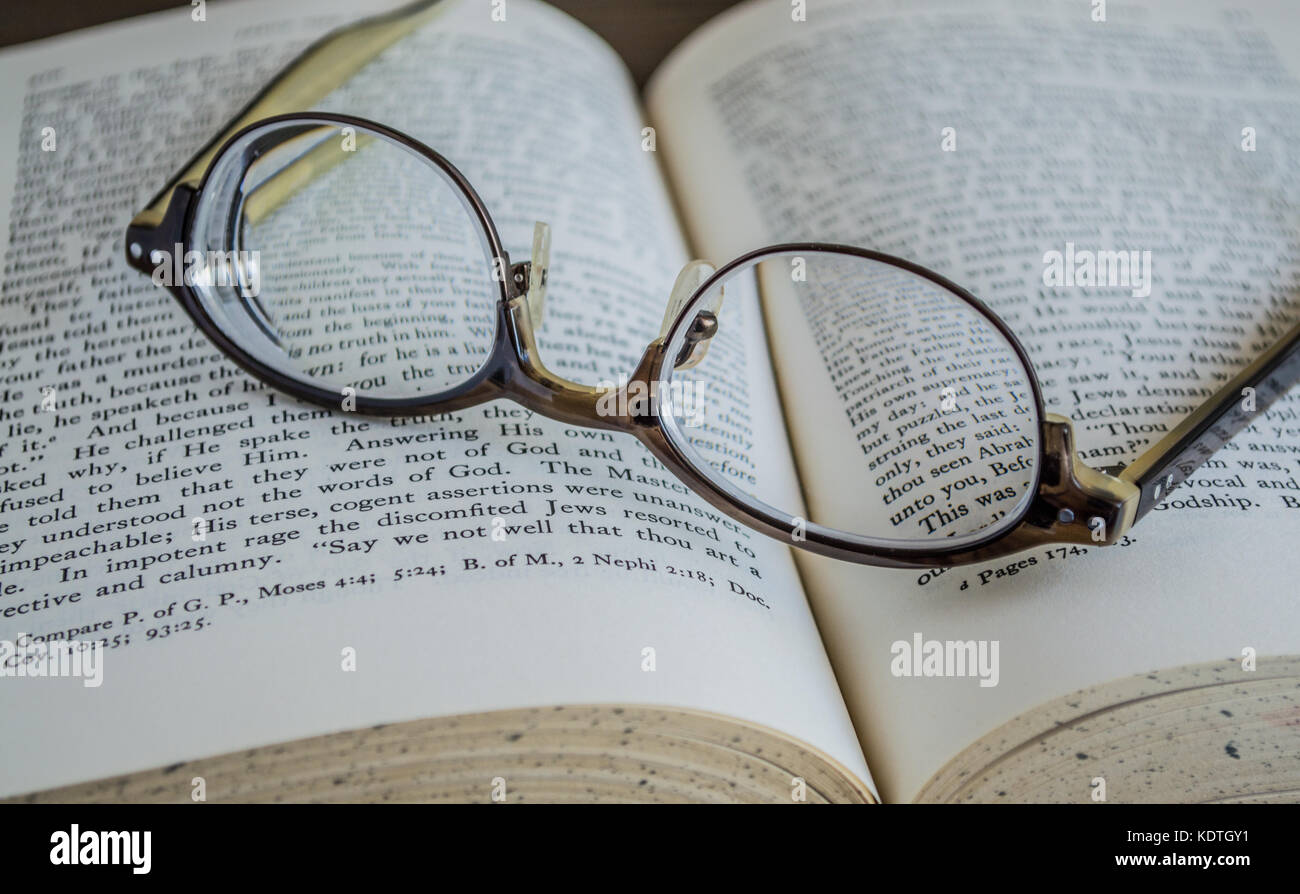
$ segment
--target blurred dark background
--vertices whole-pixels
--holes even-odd
[[[600,34],[622,55],[640,86],[672,48],[693,30],[724,9],[735,4],[738,0],[549,0],[551,4],[567,12]],[[38,0],[27,3],[9,3],[0,19],[0,46],[32,40],[135,15],[188,5],[188,0]]]

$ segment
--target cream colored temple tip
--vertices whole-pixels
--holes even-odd
[[[534,328],[540,331],[543,323],[551,241],[551,230],[548,224],[538,221],[534,226],[528,288],[526,300]]]

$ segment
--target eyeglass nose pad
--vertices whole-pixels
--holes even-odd
[[[526,302],[534,329],[540,331],[543,324],[551,242],[551,230],[548,224],[538,221],[534,225],[528,287],[526,298]]]
[[[718,329],[717,315],[720,310],[724,294],[723,288],[719,286],[704,305],[698,309],[681,351],[674,364],[676,370],[689,369],[699,364],[706,354],[711,339]],[[660,335],[663,339],[685,309],[690,300],[709,277],[713,275],[715,268],[709,262],[696,259],[686,264],[676,278],[661,327]]]

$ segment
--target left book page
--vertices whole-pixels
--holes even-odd
[[[0,213],[7,219],[0,324],[4,488],[0,532],[0,644],[9,670],[30,658],[32,645],[72,640],[101,644],[97,678],[0,676],[0,710],[9,721],[0,796],[345,729],[423,717],[552,704],[642,702],[703,710],[763,725],[805,741],[866,781],[866,767],[787,548],[736,525],[684,489],[633,440],[557,424],[504,402],[412,421],[365,418],[299,404],[240,373],[197,331],[171,296],[123,263],[121,238],[130,216],[294,54],[332,27],[382,9],[337,2],[274,6],[250,3],[208,4],[201,23],[186,8],[10,51],[0,57],[0,113],[13,123],[0,167]],[[552,224],[554,244],[543,349],[558,372],[592,383],[629,371],[654,335],[685,248],[653,156],[641,149],[642,116],[626,69],[604,42],[551,8],[517,0],[499,22],[485,4],[446,3],[430,25],[386,51],[368,78],[317,107],[379,120],[431,145],[464,171],[492,211],[507,250],[525,258],[535,219]],[[752,363],[747,413],[779,413],[760,332],[752,333],[742,363]],[[354,274],[368,262],[363,241],[337,265]],[[395,524],[388,508],[399,503],[422,521]],[[494,516],[509,523],[504,542],[489,535]],[[202,516],[208,529],[197,541],[191,519]]]

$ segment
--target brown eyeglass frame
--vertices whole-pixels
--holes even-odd
[[[481,228],[488,248],[508,275],[499,278],[495,341],[483,366],[464,383],[436,395],[401,398],[355,397],[355,412],[381,416],[431,415],[507,398],[560,422],[631,434],[676,477],[726,515],[759,532],[816,553],[856,563],[901,568],[940,567],[994,559],[1045,544],[1111,545],[1121,540],[1131,527],[1238,431],[1300,380],[1300,323],[1127,468],[1093,469],[1078,459],[1070,420],[1044,411],[1040,387],[1027,353],[1006,324],[971,293],[935,273],[899,258],[852,246],[809,242],[774,245],[744,254],[718,269],[678,306],[678,317],[646,349],[618,399],[611,401],[609,392],[568,380],[547,368],[540,357],[528,294],[534,272],[528,262],[511,264],[487,209],[465,177],[443,156],[411,137],[360,117],[313,112],[283,112],[286,106],[313,104],[385,48],[430,18],[437,5],[423,3],[347,27],[325,37],[290,64],[131,221],[125,237],[126,262],[146,274],[152,273],[154,251],[169,252],[178,242],[189,252],[195,207],[216,161],[247,132],[274,124],[349,126],[377,134],[424,157],[458,189]],[[683,327],[699,326],[703,319],[693,309],[710,289],[732,272],[768,255],[821,252],[851,255],[890,264],[928,279],[968,303],[1008,340],[1024,369],[1040,422],[1033,497],[987,538],[945,549],[941,540],[915,547],[888,547],[775,511],[756,499],[749,503],[702,473],[667,433],[657,405],[636,399],[667,379],[667,349]],[[187,282],[166,286],[206,336],[243,369],[276,389],[329,409],[340,407],[340,392],[285,375],[257,359],[220,330]],[[1245,389],[1253,389],[1254,410],[1246,410]]]

